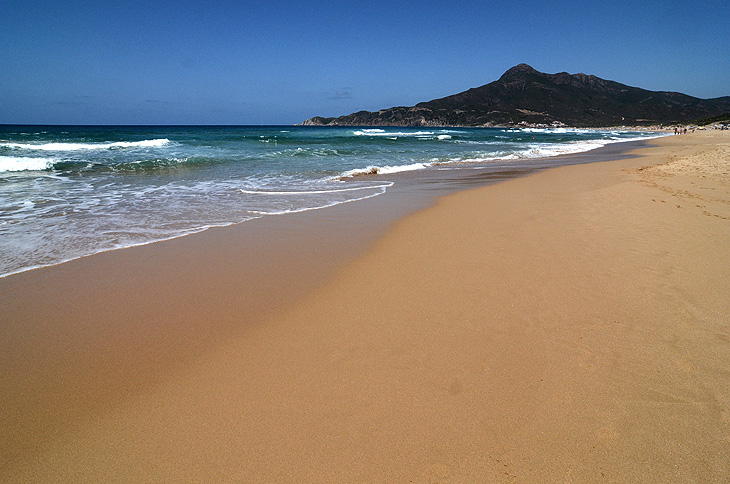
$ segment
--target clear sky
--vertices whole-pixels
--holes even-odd
[[[293,124],[315,115],[333,116],[431,100],[491,82],[512,66],[524,62],[543,72],[581,72],[652,90],[677,91],[704,98],[730,95],[730,1],[495,1],[392,1],[278,1],[44,0],[5,0],[0,8],[0,123],[63,124]]]

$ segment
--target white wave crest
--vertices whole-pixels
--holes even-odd
[[[28,157],[22,157],[0,156],[0,172],[38,171],[51,169],[56,160],[50,158]]]
[[[542,133],[561,134],[572,133],[570,134],[584,133],[588,133],[595,132],[596,130],[576,128],[522,128],[518,130],[526,133]]]
[[[145,140],[133,142],[116,142],[94,143],[69,143],[59,142],[38,144],[26,143],[3,143],[3,146],[19,149],[51,151],[66,151],[89,150],[101,150],[119,148],[150,147],[158,147],[166,145],[170,143],[169,139],[159,139]]]
[[[354,131],[353,135],[360,136],[386,136],[405,137],[422,136],[433,135],[435,132],[428,131],[406,132],[390,132],[380,129],[364,129],[362,130]]]

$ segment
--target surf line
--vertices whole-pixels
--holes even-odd
[[[395,183],[390,182],[387,184],[364,187],[358,187],[342,189],[321,190],[303,191],[276,191],[254,190],[247,190],[239,189],[242,193],[247,194],[276,195],[290,195],[313,194],[323,194],[339,192],[344,192],[362,190],[368,190],[381,189],[390,187]]]

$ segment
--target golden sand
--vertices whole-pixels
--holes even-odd
[[[728,176],[730,136],[723,132],[705,132],[659,139],[656,147],[640,150],[641,158],[560,168],[443,198],[435,206],[403,219],[364,254],[329,277],[323,286],[295,301],[279,302],[276,311],[259,311],[259,322],[211,341],[210,348],[144,385],[120,382],[99,388],[121,395],[75,413],[69,409],[67,424],[52,409],[69,403],[43,401],[45,389],[27,385],[25,400],[7,399],[4,412],[15,428],[0,479],[9,482],[467,482],[644,482],[730,482],[730,260],[730,190]],[[184,319],[185,334],[205,333],[206,317],[232,325],[249,317],[234,289],[214,298],[211,292],[235,283],[236,261],[229,261],[223,284],[199,285],[202,296],[185,304],[178,291],[156,296],[141,312],[153,320]],[[18,359],[37,351],[62,351],[63,341],[34,341],[14,353]],[[116,328],[145,328],[128,321],[141,313],[120,304],[114,312]],[[141,263],[135,269],[149,291],[162,281]],[[165,267],[166,277],[177,281],[199,261]],[[67,302],[48,301],[44,310],[49,317],[74,307]],[[30,275],[23,290],[38,291],[39,276]],[[140,252],[121,251],[112,257],[129,262]],[[100,339],[79,351],[102,351]],[[103,356],[99,355],[97,376],[104,374]],[[137,289],[119,286],[120,297]],[[95,258],[83,270],[94,271]]]

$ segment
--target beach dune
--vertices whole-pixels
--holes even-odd
[[[4,342],[2,404],[4,443],[1,482],[662,482],[724,482],[730,480],[730,257],[730,138],[725,131],[663,137],[624,160],[563,167],[443,197],[434,206],[402,219],[357,257],[342,255],[337,268],[305,278],[320,261],[298,261],[296,254],[275,258],[277,246],[258,246],[260,264],[282,264],[290,278],[246,288],[249,257],[219,259],[216,255],[235,253],[235,229],[91,257],[84,261],[0,279]],[[103,277],[105,298],[95,307],[76,307],[72,294],[46,287],[53,273],[88,281],[111,267],[119,267],[119,278]],[[55,321],[65,322],[65,328],[38,329]],[[107,347],[110,341],[127,348],[123,353]],[[47,361],[64,362],[65,368],[50,367]]]

